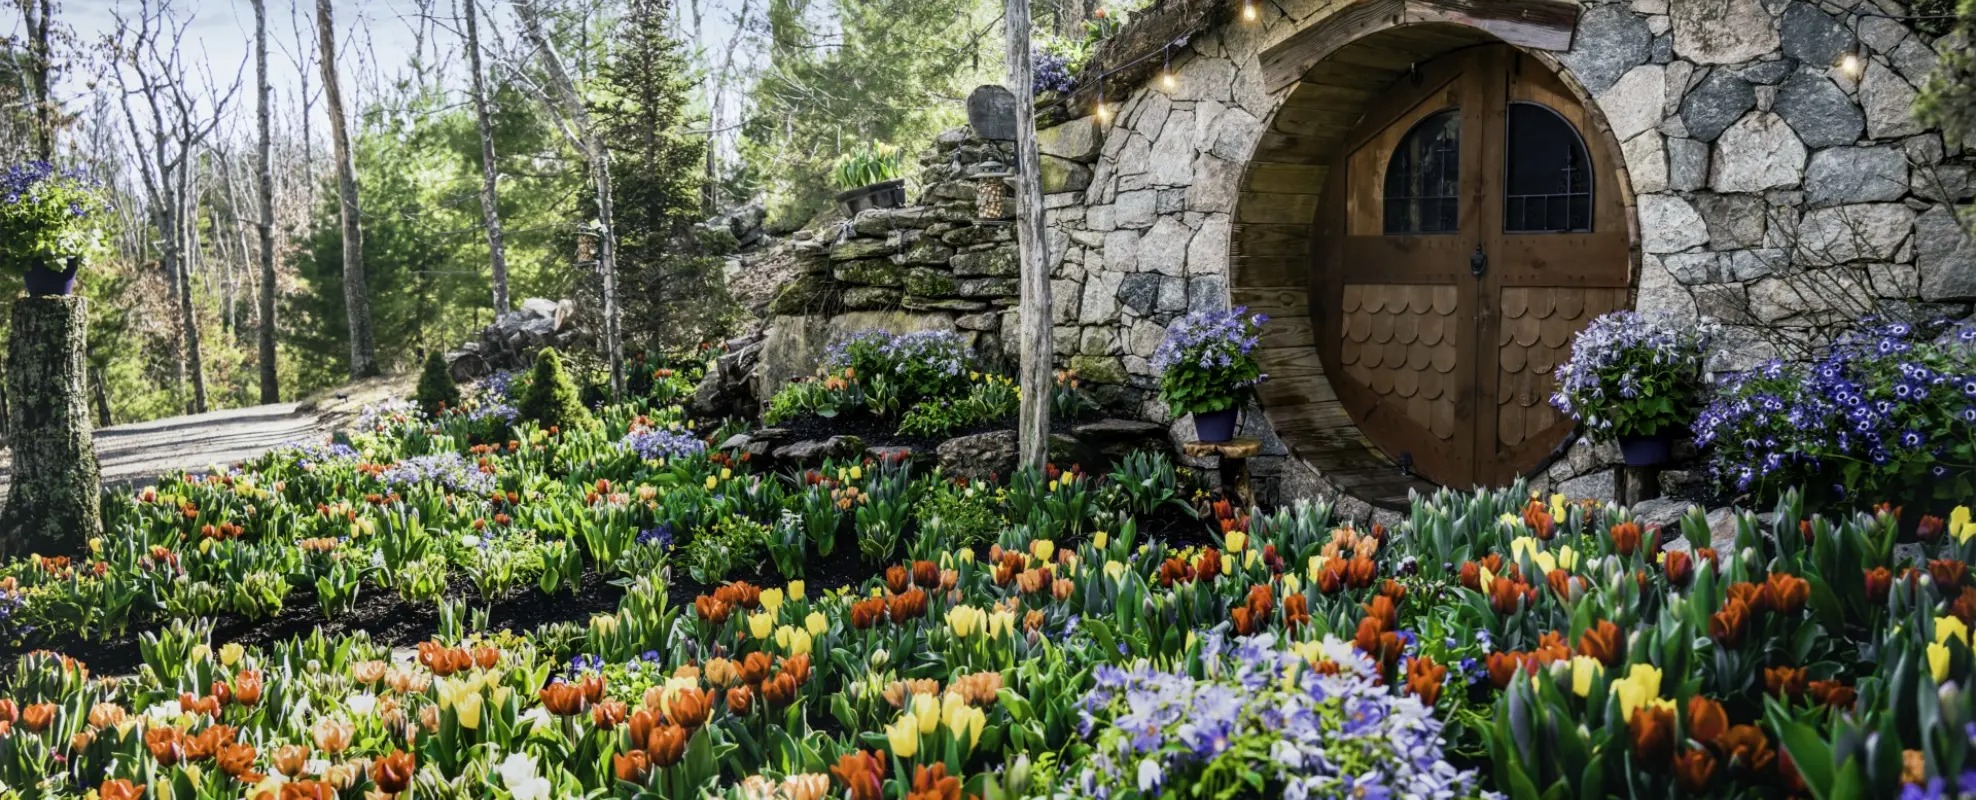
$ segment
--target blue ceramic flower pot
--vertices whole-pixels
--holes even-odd
[[[62,296],[72,294],[79,269],[79,260],[70,260],[65,270],[60,271],[37,265],[28,268],[24,275],[24,283],[29,296]]]
[[[1198,441],[1208,443],[1226,442],[1234,438],[1239,413],[1238,409],[1231,408],[1223,411],[1207,412],[1197,412],[1193,416]]]
[[[1625,465],[1633,467],[1647,467],[1660,465],[1668,461],[1671,453],[1672,437],[1666,434],[1658,434],[1650,436],[1619,436],[1619,444]]]

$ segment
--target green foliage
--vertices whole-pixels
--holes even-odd
[[[697,533],[685,548],[685,560],[691,577],[698,582],[711,584],[719,582],[738,569],[754,566],[760,562],[766,554],[772,533],[768,527],[745,518],[728,517]]]
[[[914,405],[902,416],[898,431],[903,435],[936,436],[1013,418],[1019,413],[1019,391],[1012,379],[994,375],[981,375],[968,386],[966,395],[956,400],[928,399]]]
[[[834,185],[841,190],[850,190],[897,179],[903,175],[904,158],[899,148],[888,144],[864,143],[857,148],[843,154],[835,161],[831,174]]]
[[[59,171],[47,163],[37,162],[10,167],[0,181],[0,244],[0,266],[17,275],[36,265],[61,271],[68,260],[82,258],[99,244],[101,233],[100,217],[109,211],[108,202],[97,185],[77,171]]]
[[[1921,120],[1941,128],[1949,141],[1965,141],[1976,132],[1976,47],[1976,0],[1960,0],[1954,11],[1954,24],[1947,34],[1954,44],[1937,48],[1941,55],[1916,104],[1915,113]],[[1915,13],[1939,16],[1948,14],[1951,0],[1924,0],[1917,5]]]
[[[576,386],[563,366],[561,356],[552,348],[545,348],[538,353],[530,374],[530,380],[520,399],[518,410],[523,418],[533,421],[544,428],[574,429],[588,425],[592,419],[587,409],[581,404]]]
[[[434,350],[426,360],[416,390],[415,400],[421,410],[429,416],[437,416],[441,411],[459,407],[461,399],[461,394],[442,353]]]
[[[702,206],[706,179],[706,136],[690,129],[704,127],[707,121],[692,111],[694,79],[662,3],[640,0],[613,26],[610,51],[594,82],[590,103],[612,157],[614,220],[623,326],[628,346],[678,351],[728,334],[742,312],[726,292],[721,260],[694,235],[693,223],[712,211]],[[594,195],[584,192],[584,214],[594,215]]]
[[[923,151],[940,131],[963,122],[959,99],[978,84],[999,81],[1001,38],[996,24],[1002,4],[988,0],[842,0],[828,4],[812,0],[769,0],[767,12],[768,60],[753,94],[754,111],[744,124],[740,148],[747,165],[739,189],[767,194],[771,226],[798,227],[832,206],[830,175],[834,162],[852,141],[892,142],[907,154]]]
[[[1185,500],[1180,490],[1178,475],[1170,459],[1164,453],[1139,451],[1129,454],[1121,460],[1110,475],[1110,482],[1106,489],[1117,492],[1119,510],[1146,517],[1166,506],[1171,506],[1189,515],[1194,514],[1193,509]]]
[[[925,555],[915,545],[915,557],[936,559],[939,553],[958,548],[971,548],[989,543],[1008,523],[991,493],[976,485],[960,486],[948,481],[930,481],[914,508],[914,516],[921,521],[923,529],[937,527],[944,540],[938,548],[929,548]]]

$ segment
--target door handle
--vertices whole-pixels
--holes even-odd
[[[1487,268],[1487,256],[1479,244],[1471,255],[1469,261],[1472,275],[1478,278],[1482,277],[1485,273]]]

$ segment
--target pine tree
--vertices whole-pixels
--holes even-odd
[[[430,416],[437,416],[442,410],[459,407],[461,399],[460,391],[451,374],[451,370],[442,353],[435,351],[427,357],[416,391],[415,399],[420,409]]]
[[[559,353],[554,348],[545,348],[539,352],[531,370],[530,381],[521,398],[518,409],[522,417],[534,421],[544,429],[552,428],[571,429],[588,425],[592,418],[580,401],[579,392],[564,367]]]
[[[601,69],[592,108],[615,163],[615,224],[619,239],[618,270],[626,335],[633,345],[663,349],[687,347],[723,334],[734,307],[726,293],[719,260],[702,253],[692,238],[692,224],[699,219],[707,144],[704,134],[687,131],[693,83],[682,47],[671,27],[669,0],[631,0],[628,14],[617,28],[611,59]]]

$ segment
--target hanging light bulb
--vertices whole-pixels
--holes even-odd
[[[1248,0],[1244,4],[1242,13],[1244,21],[1249,22],[1255,22],[1258,18],[1259,12],[1254,0]]]
[[[1164,64],[1160,80],[1162,89],[1169,92],[1173,91],[1177,86],[1177,80],[1172,70],[1171,63],[1171,45],[1163,48]]]
[[[1100,125],[1110,123],[1111,112],[1109,108],[1101,98],[1097,103],[1095,109],[1095,114]]]

